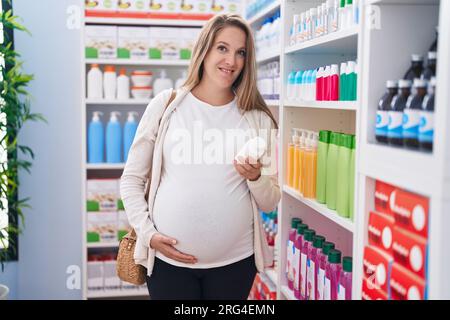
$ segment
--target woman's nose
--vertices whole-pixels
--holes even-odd
[[[228,55],[227,53],[226,60],[226,64],[230,65],[228,66],[233,66],[235,65],[236,57],[234,53],[229,53]]]

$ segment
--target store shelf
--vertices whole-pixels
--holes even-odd
[[[118,59],[86,59],[86,64],[117,65],[126,65],[149,66],[189,66],[190,60],[149,60],[151,59],[142,60]]]
[[[257,61],[257,63],[262,63],[270,60],[279,59],[280,57],[280,52],[281,52],[280,48],[276,47],[277,48],[266,50],[265,49],[263,53],[258,55],[256,59]]]
[[[302,197],[297,191],[287,186],[283,186],[283,191],[292,197],[296,199],[313,209],[318,213],[332,221],[343,228],[351,232],[354,232],[354,223],[350,220],[346,218],[339,216],[337,212],[333,210],[328,209],[325,205],[319,203],[313,200]]]
[[[295,298],[293,291],[292,291],[286,286],[282,286],[281,289],[282,294],[284,295],[287,300],[299,300]]]
[[[149,104],[151,100],[149,99],[139,99],[119,100],[114,100],[98,99],[100,100],[92,99],[87,99],[86,102],[87,105],[133,105],[131,106],[140,105],[145,105],[145,106]]]
[[[292,107],[311,108],[324,109],[347,110],[357,110],[359,103],[356,101],[301,101],[285,100],[284,105],[287,107]]]
[[[280,101],[278,100],[265,100],[266,105],[269,106],[274,106],[278,107],[280,105]]]
[[[266,268],[265,273],[274,284],[277,285],[277,275],[275,270],[273,269],[267,269]]]
[[[85,17],[85,24],[96,24],[119,25],[129,25],[152,26],[170,26],[197,27],[201,27],[205,24],[207,20],[194,20],[172,19],[152,19],[136,18],[132,18],[96,17]]]
[[[87,298],[104,298],[123,297],[131,297],[144,296],[148,296],[148,290],[146,289],[131,289],[129,290],[106,290],[92,291],[88,291],[87,296]]]
[[[255,24],[263,18],[267,16],[276,12],[280,7],[280,2],[279,0],[275,0],[274,2],[267,6],[255,15],[249,19],[248,18],[248,23],[251,25]]]
[[[87,243],[87,248],[116,248],[119,246],[119,242],[100,242],[96,243]]]
[[[86,167],[89,170],[123,170],[125,166],[125,164],[123,163],[112,164],[108,163],[101,163],[97,164],[87,164]]]
[[[345,30],[336,32],[307,41],[301,43],[293,46],[285,47],[285,54],[306,53],[335,54],[339,53],[344,54],[356,54],[357,50],[358,35],[359,27],[357,26]]]

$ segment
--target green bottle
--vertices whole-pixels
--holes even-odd
[[[322,204],[326,202],[326,180],[327,158],[329,145],[331,132],[322,129],[319,133],[319,140],[317,150],[317,164],[316,187],[316,200]]]
[[[345,88],[346,92],[345,93],[346,101],[355,101],[356,99],[356,77],[357,79],[356,72],[356,63],[353,61],[348,61],[346,69],[346,73]]]
[[[347,64],[344,62],[342,62],[340,68],[339,89],[339,101],[346,101],[346,96],[345,92],[346,84],[346,70]]]
[[[332,132],[330,136],[330,141],[327,158],[326,177],[326,204],[329,209],[336,210],[336,204],[337,176],[338,152],[340,137],[341,134],[336,132]]]
[[[349,180],[350,178],[349,187],[349,217],[353,222],[354,212],[354,204],[355,180],[355,176],[356,172],[355,171],[355,166],[356,138],[353,134],[352,139],[352,145],[350,163],[350,171]]]
[[[338,158],[337,185],[337,189],[336,210],[339,215],[343,217],[349,217],[349,197],[350,163],[351,153],[352,139],[352,135],[342,134],[338,154]]]

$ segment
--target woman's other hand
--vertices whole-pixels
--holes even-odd
[[[177,250],[174,246],[177,242],[176,240],[170,237],[164,235],[160,233],[155,233],[151,239],[150,243],[150,247],[158,251],[168,258],[184,263],[188,263],[192,264],[197,263],[196,257],[181,252]]]
[[[245,178],[251,181],[255,181],[258,180],[261,175],[261,171],[262,165],[259,160],[257,161],[254,159],[250,158],[246,158],[243,162],[242,160],[244,159],[238,159],[241,161],[234,160],[234,164],[235,168],[240,175]]]

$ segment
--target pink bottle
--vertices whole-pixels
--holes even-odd
[[[340,275],[340,278],[338,290],[338,300],[351,300],[352,298],[352,258],[350,257],[343,257],[343,270]]]
[[[317,73],[316,78],[316,101],[322,101],[323,99],[323,84],[324,68],[322,67],[320,67]]]
[[[304,230],[304,239],[301,253],[301,257],[300,284],[301,284],[300,291],[300,300],[308,300],[308,294],[311,290],[308,287],[308,266],[309,262],[308,255],[310,252],[310,247],[312,247],[312,239],[315,234],[315,231],[311,229]]]
[[[337,300],[337,294],[338,290],[339,280],[341,269],[341,251],[333,249],[329,251],[328,258],[328,264],[326,268],[325,289],[324,300]]]
[[[294,272],[294,295],[297,299],[301,300],[300,290],[301,286],[300,277],[301,264],[300,263],[301,251],[303,243],[304,238],[303,240],[304,231],[308,229],[308,226],[305,224],[298,224],[297,227],[297,237],[295,245],[295,254],[293,262]]]
[[[319,264],[317,264],[317,258],[321,252],[323,243],[326,239],[322,236],[317,235],[313,237],[313,241],[309,248],[308,260],[307,267],[307,275],[308,277],[307,282],[308,294],[307,296],[308,300],[316,300],[317,286],[317,280],[318,270]]]
[[[330,89],[330,100],[333,101],[338,101],[339,97],[339,67],[336,63],[331,66],[330,73],[330,86],[329,91]]]
[[[329,101],[330,99],[330,82],[331,68],[330,66],[326,66],[324,73],[323,80],[323,101]]]
[[[316,261],[316,266],[320,266],[318,268],[317,279],[317,283],[316,300],[324,300],[324,296],[325,280],[326,267],[328,264],[328,254],[330,250],[335,248],[335,247],[334,243],[328,242],[324,242],[322,247],[322,251],[317,254]]]
[[[294,254],[295,248],[294,248],[296,237],[297,229],[297,225],[302,222],[302,220],[298,218],[292,218],[291,223],[291,228],[289,232],[289,238],[287,246],[287,259],[286,270],[288,283],[288,287],[292,290],[293,290],[293,278],[294,280],[293,271],[293,263],[292,265]]]

